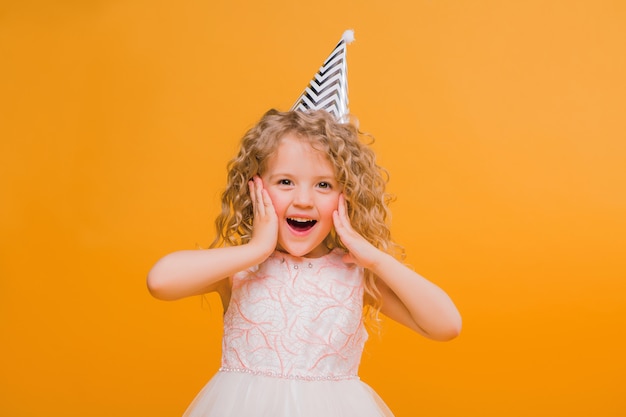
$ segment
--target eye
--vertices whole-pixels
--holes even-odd
[[[324,189],[331,189],[332,187],[332,185],[328,182],[320,182],[319,184],[318,182],[318,187]]]
[[[279,185],[282,185],[289,186],[293,184],[291,180],[287,179],[280,179],[278,182]]]

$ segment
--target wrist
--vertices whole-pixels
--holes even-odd
[[[373,272],[375,275],[379,276],[388,268],[389,262],[396,260],[392,256],[385,252],[377,248],[376,254],[372,259],[370,263],[366,268]]]
[[[246,245],[250,251],[250,255],[255,262],[255,264],[260,264],[272,254],[275,250],[275,246],[264,245],[259,242],[255,242],[254,239],[249,242]]]

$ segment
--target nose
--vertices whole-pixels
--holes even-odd
[[[311,207],[313,204],[313,191],[306,187],[298,187],[295,192],[293,203],[295,206],[302,207]]]

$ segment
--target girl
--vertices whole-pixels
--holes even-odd
[[[190,404],[185,416],[357,417],[393,416],[391,412],[374,391],[358,379],[357,371],[367,334],[364,325],[364,317],[376,321],[379,312],[434,340],[449,340],[457,336],[461,327],[461,318],[454,304],[442,290],[394,258],[397,246],[390,238],[385,172],[376,165],[373,150],[361,143],[356,126],[338,123],[326,110],[280,112],[272,109],[243,137],[239,154],[228,164],[228,182],[222,197],[222,211],[216,220],[217,236],[210,249],[174,252],[158,261],[148,275],[148,288],[155,298],[170,300],[216,291],[220,296],[225,311],[221,369]]]

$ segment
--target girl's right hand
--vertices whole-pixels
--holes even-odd
[[[249,244],[256,245],[268,256],[273,253],[277,245],[278,233],[278,219],[270,197],[266,189],[264,189],[262,179],[256,174],[248,184],[254,213],[252,237]]]
[[[172,253],[160,259],[149,272],[147,281],[149,289],[153,296],[159,299],[170,300],[217,291],[226,299],[229,290],[224,289],[226,284],[231,282],[228,278],[239,272],[261,263],[271,255],[276,248],[278,237],[278,219],[269,194],[264,188],[260,177],[255,176],[248,184],[253,207],[253,220],[252,237],[248,244],[220,247],[204,250],[185,250]]]

